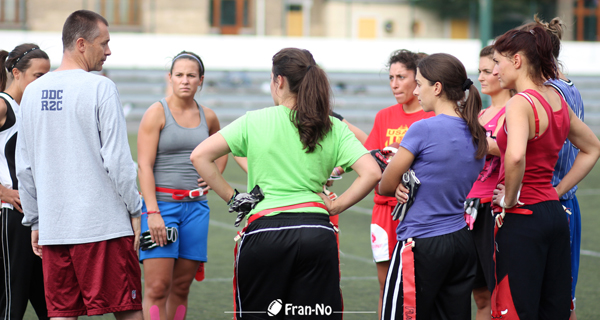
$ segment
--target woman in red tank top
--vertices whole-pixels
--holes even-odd
[[[581,180],[591,169],[600,156],[600,143],[591,130],[576,117],[559,94],[550,87],[544,85],[545,80],[557,78],[557,66],[552,54],[552,45],[550,37],[542,28],[537,27],[529,31],[511,30],[497,39],[494,45],[494,70],[503,88],[514,89],[520,92],[506,103],[505,127],[497,133],[497,141],[501,154],[501,167],[497,188],[494,193],[495,212],[502,212],[496,219],[496,284],[492,297],[492,317],[503,319],[570,319],[570,286],[569,231],[566,216],[558,199],[557,190],[569,189]],[[555,189],[551,184],[552,173],[561,147],[567,137],[581,150],[572,169]]]

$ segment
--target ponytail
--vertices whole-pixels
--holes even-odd
[[[561,49],[561,43],[562,37],[564,30],[564,25],[559,17],[555,17],[549,22],[545,22],[539,18],[537,14],[534,17],[534,21],[523,25],[515,29],[517,30],[530,32],[532,30],[536,27],[544,29],[550,37],[552,46],[552,54],[556,61],[557,65],[562,66],[558,59]]]
[[[496,39],[494,45],[494,49],[500,54],[504,56],[512,56],[519,52],[525,57],[528,68],[528,76],[536,85],[542,85],[545,81],[558,78],[558,72],[556,60],[553,54],[553,46],[552,39],[548,32],[542,27],[536,25],[528,29],[512,29]]]
[[[6,69],[7,69],[6,62],[6,58],[7,58],[9,54],[8,52],[4,50],[0,50],[0,92],[3,92],[6,88],[7,81],[7,77],[8,77]]]
[[[330,86],[325,72],[317,65],[309,51],[293,48],[286,48],[278,52],[273,58],[273,72],[274,78],[280,75],[287,78],[291,92],[296,95],[296,104],[290,114],[290,119],[298,130],[301,142],[307,153],[312,153],[323,139],[331,130],[333,124],[330,117],[331,112],[330,105]]]
[[[530,31],[534,36],[536,40],[535,43],[538,56],[540,63],[541,74],[543,78],[547,80],[554,79],[558,78],[558,71],[557,67],[556,60],[552,53],[552,48],[553,48],[551,36],[543,28],[537,27]]]
[[[469,92],[463,108],[458,108],[458,111],[461,116],[466,122],[472,137],[474,145],[477,145],[477,149],[475,157],[477,159],[481,159],[487,155],[488,146],[486,136],[486,132],[483,126],[479,122],[479,114],[482,108],[482,101],[478,91],[475,85],[471,84],[468,90]]]

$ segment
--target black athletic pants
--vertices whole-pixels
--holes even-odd
[[[427,238],[415,238],[414,257],[416,297],[416,319],[438,319],[442,320],[471,319],[471,294],[476,271],[477,255],[471,232],[466,227],[458,231],[449,234]],[[402,258],[401,251],[404,242],[398,242],[394,251],[385,284],[382,311],[382,320],[403,320]]]
[[[478,258],[477,270],[475,279],[473,289],[477,289],[483,287],[487,287],[490,292],[493,290],[495,284],[493,255],[494,241],[494,215],[491,208],[491,202],[486,202],[488,203],[481,204],[473,228],[472,233],[475,244],[477,250]]]
[[[32,304],[39,319],[48,319],[44,291],[44,287],[42,271],[42,260],[34,254],[31,245],[31,229],[22,225],[23,214],[13,209],[2,208],[1,215],[1,249],[0,254],[2,258],[0,286],[0,319],[21,320],[26,310],[28,301]]]
[[[339,259],[335,233],[326,214],[316,213],[282,213],[272,217],[261,217],[250,224],[238,246],[238,255],[236,259],[234,296],[237,319],[342,319],[342,300],[340,286]]]
[[[546,319],[568,320],[570,316],[571,290],[570,233],[567,217],[559,201],[548,201],[521,207],[534,212],[530,215],[506,213],[503,226],[498,230],[496,237],[497,248],[496,265],[496,271],[498,284],[494,290],[498,290],[498,302],[499,310],[504,312],[506,319],[535,320]]]

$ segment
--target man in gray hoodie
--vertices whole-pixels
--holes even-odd
[[[68,17],[63,28],[63,59],[59,68],[29,85],[22,99],[20,115],[20,129],[17,142],[16,165],[19,188],[24,215],[23,224],[32,228],[32,246],[35,253],[42,257],[48,314],[52,318],[58,317],[75,319],[81,315],[98,315],[113,312],[117,319],[142,319],[141,290],[141,274],[136,254],[139,243],[141,204],[136,184],[136,172],[129,148],[125,120],[115,84],[107,78],[88,72],[99,71],[110,52],[108,22],[101,16],[88,10],[78,10]]]

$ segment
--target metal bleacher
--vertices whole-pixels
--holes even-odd
[[[214,110],[223,126],[250,110],[258,109],[273,105],[269,86],[270,76],[269,72],[243,71],[206,71],[203,88],[196,96],[197,102]],[[395,104],[387,79],[387,71],[382,69],[380,73],[328,73],[333,95],[333,108],[351,122],[368,133],[371,128],[376,112],[385,107]],[[136,132],[142,115],[151,104],[162,99],[165,95],[167,84],[166,70],[132,70],[112,69],[104,72],[117,84],[128,123],[129,132]],[[585,105],[585,122],[593,129],[596,134],[600,134],[600,76],[592,77],[575,76],[570,77],[581,92]],[[478,76],[470,75],[474,81]]]

